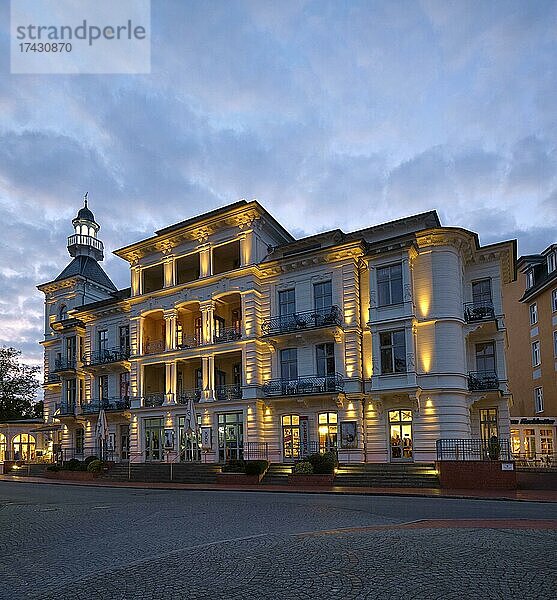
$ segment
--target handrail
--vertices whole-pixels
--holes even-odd
[[[344,380],[341,374],[337,373],[333,375],[320,376],[316,375],[307,376],[303,376],[293,379],[289,379],[279,378],[266,381],[262,387],[264,394],[268,396],[298,395],[316,393],[342,391],[344,388]]]
[[[242,335],[241,330],[236,326],[221,328],[219,332],[215,332],[213,340],[216,344],[220,343],[224,343],[241,339]]]
[[[68,246],[77,245],[88,245],[93,247],[98,250],[103,251],[104,249],[104,245],[102,241],[98,239],[88,235],[78,234],[74,234],[68,237]]]
[[[218,400],[227,401],[225,400],[242,399],[242,390],[241,385],[237,384],[227,384],[229,385],[216,386],[215,390],[215,394]]]
[[[470,391],[476,391],[495,390],[499,388],[499,380],[496,371],[476,371],[474,372],[469,372],[468,377],[468,387]]]
[[[468,323],[495,319],[495,313],[493,301],[472,301],[464,304],[464,315],[465,319]]]
[[[84,356],[83,361],[85,366],[91,366],[111,363],[128,360],[130,356],[130,348],[112,348],[110,349],[104,349],[89,353]]]
[[[512,455],[510,451],[510,439],[493,437],[489,440],[477,439],[437,439],[436,444],[437,460],[442,461],[467,461],[512,460]]]
[[[77,359],[75,356],[71,358],[63,357],[65,358],[56,358],[53,372],[60,371],[71,370],[75,370],[77,366]]]
[[[307,329],[335,326],[342,326],[342,315],[339,307],[335,305],[322,309],[318,309],[296,312],[292,314],[271,317],[263,322],[262,327],[263,335],[267,335],[281,333],[285,333]]]
[[[86,414],[91,414],[99,412],[102,407],[106,411],[118,411],[125,410],[130,408],[130,396],[126,397],[116,397],[97,399],[92,400],[89,402],[82,404],[82,412]]]

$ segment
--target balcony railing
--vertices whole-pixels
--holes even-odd
[[[48,373],[45,377],[45,385],[61,384],[61,379],[59,375],[54,373]]]
[[[65,357],[67,358],[56,358],[53,372],[57,372],[75,370],[77,366],[77,362],[76,357],[69,357],[71,358]]]
[[[464,305],[464,316],[467,323],[495,320],[495,314],[493,302],[489,301],[484,301],[480,302],[479,301],[466,303]]]
[[[176,348],[182,350],[186,350],[190,348],[194,348],[200,346],[202,342],[198,337],[193,335],[189,335],[181,333],[176,336]]]
[[[223,328],[218,331],[214,333],[214,343],[224,343],[234,341],[242,338],[241,330],[236,326]]]
[[[77,245],[86,245],[91,246],[98,250],[102,252],[104,248],[103,242],[91,236],[79,234],[75,234],[68,237],[68,246]]]
[[[266,396],[288,396],[308,394],[328,392],[336,392],[344,390],[344,381],[342,375],[338,374],[323,376],[304,376],[293,379],[285,379],[281,378],[267,381],[262,386],[263,391]]]
[[[436,441],[437,460],[442,461],[476,461],[499,460],[512,460],[512,455],[510,451],[510,444],[508,439],[502,439],[492,438],[492,440],[472,439],[440,439]]]
[[[113,348],[111,349],[104,349],[85,355],[83,361],[85,366],[94,366],[118,362],[128,360],[130,356],[130,348]]]
[[[263,322],[262,327],[263,335],[278,334],[293,332],[301,330],[342,325],[342,319],[341,312],[338,306],[332,306],[327,308],[298,312],[289,315],[277,316],[271,318]]]
[[[130,408],[130,397],[116,397],[112,398],[95,399],[90,402],[82,404],[82,412],[85,414],[91,414],[98,413],[101,408],[107,411],[122,411]]]
[[[242,387],[238,384],[232,384],[228,385],[218,386],[215,389],[215,395],[218,400],[223,401],[238,399],[242,399]]]
[[[55,404],[55,411],[57,414],[57,416],[75,415],[75,411],[76,405],[74,402],[63,402]]]
[[[177,404],[187,405],[192,398],[197,403],[201,398],[201,389],[196,388],[198,389],[182,390],[177,396]]]
[[[165,341],[161,339],[161,340],[146,341],[144,344],[144,354],[155,354],[160,353],[165,351]]]
[[[499,380],[495,371],[477,371],[468,373],[468,387],[470,391],[480,391],[497,390],[499,387]]]
[[[155,407],[162,406],[165,400],[165,393],[153,393],[147,395],[143,397],[143,406],[148,407]]]

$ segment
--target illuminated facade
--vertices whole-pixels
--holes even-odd
[[[99,452],[95,433],[98,411],[103,406],[109,420],[109,449],[119,461],[219,461],[267,456],[273,462],[292,461],[307,453],[334,448],[343,462],[432,461],[437,438],[509,437],[509,410],[501,286],[515,277],[515,245],[509,241],[480,248],[476,234],[457,228],[442,228],[434,211],[350,233],[335,230],[296,240],[258,203],[242,201],[159,230],[154,236],[114,252],[130,264],[131,288],[117,291],[99,265],[103,251],[94,217],[87,208],[80,210],[67,246],[74,259],[56,280],[38,287],[45,293],[45,418],[62,424],[59,443],[66,456],[80,457]],[[184,420],[189,401],[195,402],[199,433],[185,433]]]

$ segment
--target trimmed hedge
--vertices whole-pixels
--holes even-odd
[[[293,470],[293,474],[305,475],[314,474],[314,469],[312,465],[309,461],[302,461],[295,464]]]
[[[333,474],[334,470],[337,465],[337,458],[335,454],[331,452],[327,452],[323,454],[316,453],[309,456],[307,460],[310,462],[313,468],[313,472],[316,474]]]

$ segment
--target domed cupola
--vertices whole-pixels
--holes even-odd
[[[88,256],[93,258],[98,261],[102,261],[104,256],[104,247],[102,242],[97,237],[100,226],[95,220],[93,213],[88,207],[88,192],[84,197],[84,206],[78,211],[77,215],[72,221],[75,233],[68,238],[68,251],[72,257],[83,256]]]

